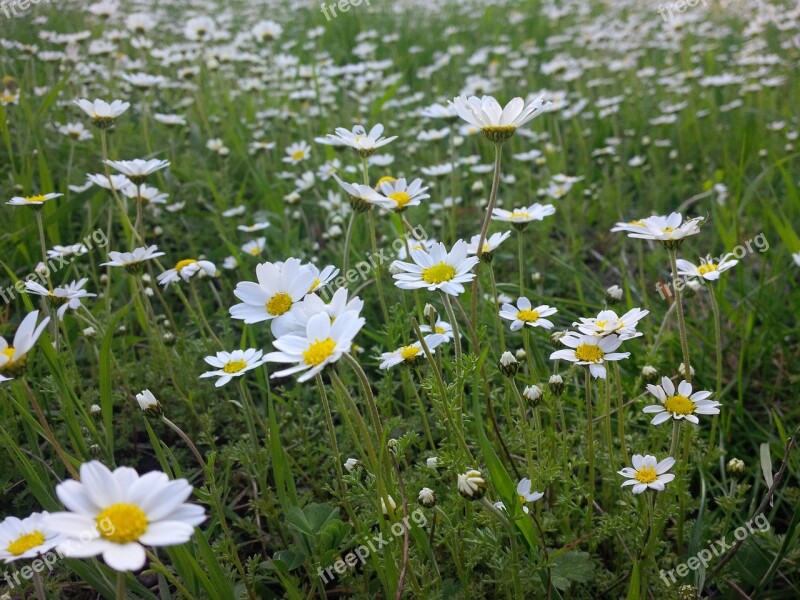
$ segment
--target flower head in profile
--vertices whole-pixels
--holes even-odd
[[[62,320],[67,310],[75,310],[82,305],[82,299],[96,296],[96,294],[89,292],[83,288],[88,281],[87,277],[64,285],[56,287],[52,290],[50,290],[39,283],[31,280],[25,282],[25,292],[45,297],[49,299],[53,304],[58,305],[57,314],[58,319]]]
[[[668,457],[659,462],[654,456],[637,454],[632,456],[632,467],[625,467],[617,473],[627,479],[622,483],[622,487],[633,486],[632,490],[633,494],[640,494],[649,488],[658,491],[664,491],[666,483],[671,482],[676,476],[668,472],[676,462],[674,458]]]
[[[513,136],[517,128],[529,122],[544,111],[548,103],[542,95],[527,103],[521,97],[513,98],[503,109],[496,99],[490,96],[476,97],[457,96],[451,103],[459,117],[471,125],[479,129],[486,139],[494,143],[503,143]]]
[[[492,214],[492,220],[511,223],[515,228],[521,231],[527,227],[530,222],[535,221],[541,221],[546,217],[555,214],[556,210],[552,204],[545,204],[535,203],[527,207],[517,208],[511,211],[498,208],[493,209]]]
[[[92,101],[85,99],[78,99],[74,103],[91,118],[95,126],[101,129],[105,129],[111,127],[115,122],[117,118],[121,115],[130,107],[130,103],[119,100],[114,100],[110,104],[103,100],[99,99]]]
[[[160,411],[160,403],[149,389],[146,389],[135,395],[136,400],[138,405],[141,410],[146,412],[151,411]]]
[[[264,362],[294,363],[294,366],[273,373],[271,377],[280,377],[302,372],[298,382],[304,382],[322,371],[327,365],[338,361],[342,355],[351,351],[354,339],[366,322],[356,311],[349,311],[342,314],[332,323],[328,313],[314,315],[308,321],[305,332],[301,335],[288,334],[280,337],[272,343],[277,350],[264,356]]]
[[[179,261],[174,268],[166,270],[157,277],[158,282],[166,288],[171,283],[177,282],[181,279],[187,281],[196,275],[214,276],[216,273],[216,268],[214,264],[209,261],[189,258]]]
[[[345,128],[335,128],[335,134],[328,134],[328,137],[341,144],[350,147],[354,149],[358,155],[364,158],[371,156],[379,148],[390,143],[395,140],[398,136],[392,136],[387,138],[381,137],[384,129],[383,124],[376,124],[367,132],[362,125],[356,125],[352,131]]]
[[[482,253],[479,253],[478,245],[480,242],[480,234],[474,235],[470,240],[467,251],[469,255],[481,255],[481,259],[490,263],[494,253],[501,244],[510,237],[511,231],[497,232],[484,239]]]
[[[594,378],[601,378],[605,379],[606,375],[605,361],[618,361],[630,357],[630,352],[615,352],[623,342],[618,335],[614,334],[603,337],[570,333],[560,338],[560,343],[568,348],[553,352],[550,356],[550,360],[566,360],[581,365],[588,366],[591,374]]]
[[[50,193],[46,194],[42,194],[26,196],[16,196],[6,203],[7,205],[26,206],[41,208],[44,203],[50,200],[63,196],[61,193]]]
[[[682,380],[676,389],[670,378],[662,376],[661,385],[647,384],[648,391],[659,400],[660,404],[646,406],[643,410],[644,413],[655,414],[650,424],[658,425],[672,418],[677,420],[684,419],[695,424],[699,423],[698,415],[715,415],[720,413],[720,405],[718,401],[708,400],[712,393],[708,391],[697,391],[693,393],[692,384]]]
[[[526,478],[522,478],[518,483],[516,490],[516,494],[522,506],[523,510],[528,515],[530,511],[527,505],[529,503],[534,502],[542,498],[544,494],[540,492],[536,492],[532,490],[532,483],[530,479]],[[493,505],[500,510],[506,510],[505,505],[501,502],[497,502]]]
[[[421,342],[417,341],[409,345],[401,347],[391,352],[385,352],[380,355],[381,364],[378,368],[385,370],[402,363],[409,364],[414,364],[421,358],[425,358],[426,356],[422,348]],[[445,336],[438,334],[431,334],[424,337],[425,343],[432,355],[435,353],[435,349],[445,341]]]
[[[684,259],[677,259],[678,274],[684,277],[700,278],[709,281],[714,281],[720,278],[720,274],[736,266],[739,261],[734,258],[732,254],[726,254],[715,261],[710,255],[700,259],[700,264],[696,266],[692,263]]]
[[[465,473],[457,475],[457,488],[459,493],[464,497],[468,499],[479,499],[484,495],[486,488],[486,482],[479,470],[470,469]]]
[[[230,381],[235,377],[239,377],[248,371],[256,368],[264,363],[262,351],[251,348],[246,350],[235,350],[231,352],[220,351],[214,356],[205,357],[204,361],[216,369],[214,370],[205,372],[199,376],[202,378],[219,377],[214,386],[220,387]]]
[[[105,160],[105,164],[127,177],[132,183],[137,185],[143,183],[149,175],[169,166],[170,162],[166,160],[152,159],[147,160],[139,159],[131,160]]]
[[[109,262],[101,263],[101,266],[119,267],[123,267],[130,273],[136,273],[140,272],[144,262],[164,255],[166,253],[158,251],[157,245],[153,245],[146,247],[139,247],[130,252],[125,252],[109,251]]]
[[[390,181],[384,181],[379,184],[377,192],[380,192],[370,201],[374,204],[382,208],[396,212],[402,212],[412,206],[418,206],[421,201],[430,197],[427,193],[428,188],[422,186],[422,180],[418,178],[408,184],[405,178],[401,178]]]
[[[468,245],[464,240],[458,240],[449,253],[442,242],[434,244],[429,252],[423,249],[412,249],[411,256],[413,263],[396,261],[392,264],[399,272],[393,276],[396,281],[396,286],[401,289],[427,289],[431,291],[440,290],[450,295],[459,295],[465,291],[463,284],[474,280],[475,274],[471,272],[473,268],[480,260],[476,257],[467,257],[467,251]]]
[[[50,321],[50,317],[46,317],[37,325],[39,310],[30,313],[22,320],[15,334],[12,345],[8,344],[4,337],[0,337],[0,381],[11,379],[5,375],[18,373],[24,368],[26,356],[33,347],[44,329]]]
[[[527,297],[520,297],[517,301],[517,306],[507,303],[503,304],[502,308],[499,312],[499,316],[504,319],[512,322],[510,327],[511,331],[517,331],[521,329],[525,326],[549,329],[553,328],[554,324],[549,320],[543,317],[551,316],[557,312],[556,308],[545,305],[541,305],[534,308]]]
[[[333,177],[348,195],[351,208],[357,212],[367,212],[376,202],[380,198],[380,194],[370,186],[356,183],[352,184],[344,181],[334,174]]]
[[[44,524],[68,540],[58,548],[67,556],[73,558],[87,558],[102,554],[107,565],[116,571],[137,571],[146,564],[145,546],[170,546],[188,542],[194,533],[194,528],[205,520],[205,510],[200,506],[186,503],[194,488],[184,479],[170,480],[164,472],[153,471],[140,476],[133,468],[120,467],[112,471],[98,461],[83,463],[80,469],[80,481],[69,479],[56,486],[56,494],[68,511],[49,514]]]
[[[705,220],[703,217],[684,219],[680,213],[672,213],[667,216],[661,216],[655,215],[642,220],[634,221],[630,223],[618,223],[611,231],[626,231],[629,237],[634,238],[658,241],[668,248],[675,248],[687,237],[698,234]]]
[[[23,519],[12,516],[5,518],[0,524],[0,560],[7,564],[17,560],[34,558],[48,552],[62,542],[63,538],[48,527],[46,523],[48,512],[34,513]]]
[[[419,326],[422,333],[434,333],[442,335],[444,339],[442,343],[447,343],[453,341],[454,335],[451,324],[440,319],[437,319],[433,327],[424,324]]]

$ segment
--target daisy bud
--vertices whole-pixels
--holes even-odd
[[[342,228],[338,225],[334,224],[329,228],[328,235],[329,239],[337,239],[341,237],[343,233]]]
[[[678,588],[677,597],[681,600],[697,600],[698,596],[697,591],[695,587],[691,585],[682,585]]]
[[[649,365],[645,365],[642,369],[642,375],[644,379],[647,383],[656,383],[659,379],[659,373],[657,369]]]
[[[734,475],[740,475],[744,473],[745,469],[745,463],[740,459],[736,458],[732,458],[727,464],[726,469],[729,474]]]
[[[606,301],[611,304],[618,302],[622,299],[623,294],[623,290],[617,285],[613,285],[606,289]]]
[[[91,406],[89,411],[91,416],[92,416],[96,418],[100,417],[101,413],[101,407],[96,404],[91,405]]]
[[[175,335],[170,332],[165,332],[162,337],[163,340],[166,345],[173,345],[175,342]]]
[[[392,453],[396,453],[398,449],[398,440],[393,438],[392,438],[387,441],[387,447]]]
[[[426,459],[426,466],[431,469],[436,469],[438,466],[438,458],[436,457],[430,457]]]
[[[293,205],[299,203],[301,199],[301,195],[296,192],[292,192],[284,196],[284,201],[289,205]]]
[[[383,515],[387,518],[393,516],[395,511],[397,507],[396,503],[393,498],[389,495],[387,495],[389,510],[387,510],[387,506],[385,500],[381,497],[381,507]]]
[[[481,180],[477,180],[472,184],[471,188],[471,192],[476,195],[483,193],[485,189],[485,187],[482,181]]]
[[[425,487],[419,492],[418,498],[419,502],[425,507],[430,508],[434,506],[436,502],[434,491],[429,488]]]
[[[431,225],[435,228],[439,228],[443,227],[443,222],[439,219],[435,218],[431,220]]]
[[[344,462],[344,466],[348,473],[352,473],[354,469],[355,469],[358,463],[357,459],[353,458],[349,458]]]
[[[550,376],[548,384],[550,390],[555,396],[559,396],[563,393],[565,386],[563,380],[561,376],[557,374]]]
[[[161,226],[157,225],[153,228],[153,234],[156,236],[160,236],[162,235],[164,230],[163,229]]]
[[[686,378],[685,367],[684,363],[682,362],[679,367],[679,373],[685,378]],[[695,371],[693,367],[690,367],[691,374],[692,378],[695,374]]]
[[[459,474],[457,480],[457,487],[460,494],[467,499],[477,500],[483,497],[486,489],[486,483],[480,472],[476,470],[470,470],[463,474]]]
[[[539,272],[535,272],[531,275],[531,279],[533,283],[537,284],[541,282],[542,280],[542,274]]]
[[[136,399],[141,410],[147,413],[159,414],[160,415],[162,411],[160,403],[147,388],[140,393],[136,395]]]
[[[433,305],[429,303],[425,305],[423,312],[424,317],[432,328],[438,320],[438,313]]]
[[[100,456],[102,454],[102,450],[100,446],[97,444],[91,444],[88,449],[91,455],[96,458]]]
[[[566,335],[566,331],[556,331],[550,335],[550,342],[552,347],[557,350],[565,347],[561,342],[561,339]]]
[[[528,400],[535,406],[538,404],[543,394],[542,389],[535,385],[530,386],[526,386],[524,390],[522,395]]]
[[[506,351],[502,355],[498,365],[499,370],[507,377],[513,377],[517,372],[519,368],[519,363],[515,357],[510,352]]]
[[[522,361],[526,359],[527,355],[524,349],[520,348],[515,352],[515,356],[517,360]]]
[[[84,329],[83,330],[83,335],[88,338],[90,339],[96,336],[96,329],[90,326]]]

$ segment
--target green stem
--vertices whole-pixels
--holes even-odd
[[[722,362],[723,350],[721,336],[721,323],[719,306],[717,297],[712,284],[710,282],[707,286],[711,301],[711,306],[714,320],[715,334],[715,342],[716,346],[715,350],[716,368],[716,389],[715,400],[719,402],[722,397]],[[712,419],[710,435],[709,436],[709,451],[715,444],[716,431],[718,424],[719,415],[714,415]]]
[[[32,579],[37,600],[47,600],[45,589],[41,576],[39,572],[34,570],[33,572]]]
[[[587,522],[587,534],[591,536],[594,497],[595,461],[592,401],[591,390],[591,375],[588,366],[585,370],[585,395],[587,415],[587,437],[589,470],[588,493]]]
[[[126,588],[126,572],[117,572],[116,593],[116,600],[125,600],[126,596],[125,590]]]
[[[461,339],[456,318],[449,297],[447,293],[442,292],[443,301],[453,333],[454,340],[456,368],[460,368],[462,351],[461,343]]]
[[[684,369],[685,374],[684,379],[691,384],[691,369],[688,346],[688,341],[684,316],[681,293],[679,287],[681,284],[679,280],[676,255],[677,253],[676,249],[672,248],[668,251],[672,271],[673,283],[673,289],[675,297],[676,309],[678,320],[680,338],[683,357]]]
[[[518,250],[518,259],[519,281],[519,296],[521,297],[525,296],[524,257],[524,252],[523,245],[522,230],[517,230]]]
[[[491,264],[489,268],[491,286],[492,288],[492,296],[495,308],[494,312],[498,327],[498,332],[500,341],[501,355],[506,351],[503,322],[500,316],[500,312],[497,308],[497,301],[498,295],[495,275]]]
[[[322,401],[333,452],[334,456],[334,460],[341,497],[344,498],[346,491],[343,479],[343,475],[341,462],[341,458],[336,437],[334,425],[328,400],[321,375],[317,373],[316,380]]]

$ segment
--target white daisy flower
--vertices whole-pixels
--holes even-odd
[[[158,409],[160,405],[159,402],[148,388],[139,393],[135,395],[136,400],[141,410],[146,411]]]
[[[638,308],[634,308],[620,317],[612,310],[605,310],[598,313],[597,317],[591,318],[580,318],[578,323],[572,323],[580,332],[586,335],[605,336],[613,333],[618,335],[622,341],[644,335],[640,332],[636,331],[636,327],[639,321],[647,315],[649,311]]]
[[[528,515],[530,511],[526,504],[529,503],[534,502],[542,498],[545,494],[538,492],[532,491],[532,484],[531,480],[527,478],[523,478],[517,483],[516,492],[522,506],[523,510]],[[493,505],[500,510],[507,510],[503,502],[497,502]]]
[[[528,103],[518,97],[511,100],[503,109],[496,99],[490,96],[476,97],[457,96],[451,103],[459,117],[471,125],[479,129],[487,139],[496,143],[505,141],[513,135],[517,128],[527,123],[543,112],[549,103],[541,95]]]
[[[344,181],[334,174],[334,178],[350,198],[350,206],[357,211],[362,212],[369,209],[375,201],[379,199],[380,195],[370,186],[356,183],[352,184]]]
[[[146,561],[145,546],[169,546],[189,542],[194,532],[194,528],[206,519],[203,507],[184,502],[191,496],[193,487],[184,479],[170,480],[163,472],[153,471],[141,476],[131,467],[119,467],[112,472],[98,460],[82,464],[80,471],[80,482],[70,479],[56,486],[56,493],[69,512],[51,513],[45,520],[47,526],[66,537],[69,541],[57,547],[67,556],[73,558],[87,558],[101,554],[107,565],[116,571],[137,571],[144,567]]]
[[[130,272],[134,272],[139,269],[144,261],[153,259],[164,255],[166,253],[158,251],[157,245],[153,245],[146,247],[139,247],[130,252],[124,252],[110,251],[108,256],[110,260],[109,262],[101,263],[101,266],[123,267]]]
[[[215,356],[209,356],[204,358],[205,362],[218,370],[208,371],[201,374],[199,378],[219,377],[215,384],[216,387],[220,387],[231,381],[232,378],[241,376],[246,372],[256,368],[264,363],[262,351],[251,348],[246,350],[235,350],[232,352],[221,351],[217,352]]]
[[[108,160],[104,161],[105,164],[116,170],[126,176],[132,183],[137,184],[142,183],[148,175],[163,169],[169,166],[170,162],[166,160],[154,159],[145,160],[141,159],[135,159],[133,160],[118,160],[120,161]]]
[[[554,325],[549,319],[542,318],[555,314],[557,309],[544,304],[533,308],[530,300],[526,297],[520,297],[517,301],[517,306],[507,303],[503,304],[499,314],[501,318],[512,321],[510,328],[513,332],[521,329],[525,326],[536,327],[541,327],[545,329],[551,329]]]
[[[684,220],[680,213],[672,213],[667,216],[652,216],[635,223],[641,223],[641,225],[630,224],[632,228],[626,229],[629,237],[633,238],[653,240],[669,243],[679,242],[689,236],[694,235],[700,232],[700,228],[704,222],[704,218],[700,217]]]
[[[265,362],[297,363],[292,367],[273,373],[271,377],[281,377],[305,371],[297,380],[303,382],[313,377],[323,370],[325,366],[338,361],[342,355],[351,351],[353,340],[365,323],[365,319],[353,310],[340,315],[332,324],[328,314],[318,314],[309,319],[304,335],[285,335],[275,340],[273,344],[278,351],[267,354],[264,358]]]
[[[12,516],[5,518],[0,524],[0,560],[7,564],[22,559],[29,559],[45,554],[65,540],[59,535],[46,526],[47,512],[41,513],[36,512],[23,519]]]
[[[78,99],[73,102],[90,117],[95,125],[101,128],[106,128],[112,125],[116,119],[130,107],[130,103],[119,100],[114,100],[110,104],[103,100],[99,99],[92,101],[85,99]]]
[[[497,232],[484,239],[483,250],[484,255],[493,253],[499,246],[502,243],[511,235],[511,231],[507,231],[503,232]],[[467,253],[470,255],[478,255],[478,245],[480,241],[480,234],[475,234],[471,239],[468,246]]]
[[[216,273],[216,268],[214,264],[206,260],[199,260],[190,258],[179,261],[174,268],[166,270],[157,277],[158,282],[166,288],[171,283],[178,282],[181,278],[185,281],[198,274],[204,274],[208,276],[214,276]]]
[[[480,471],[472,469],[463,474],[459,474],[457,478],[457,488],[460,494],[466,498],[471,499],[478,499],[482,497],[485,492],[486,487],[486,483]]]
[[[88,282],[88,278],[83,278],[78,281],[74,281],[68,284],[54,288],[52,291],[35,281],[29,280],[25,282],[25,292],[46,297],[59,306],[57,313],[58,320],[62,320],[67,310],[75,310],[81,306],[81,302],[83,298],[96,297],[96,294],[90,293],[82,288]]]
[[[307,142],[301,141],[302,142],[294,143],[287,147],[285,151],[286,155],[282,160],[286,163],[297,164],[308,158],[310,156],[311,148]]]
[[[418,341],[406,346],[401,347],[394,351],[382,353],[379,358],[382,361],[378,367],[382,370],[386,370],[404,362],[411,364],[415,363],[418,359],[426,357],[420,341]],[[424,337],[425,342],[432,355],[435,353],[435,349],[445,341],[445,336],[438,334],[431,334]]]
[[[633,494],[640,494],[649,488],[658,491],[663,491],[666,484],[675,479],[675,474],[667,473],[675,463],[675,458],[668,457],[659,462],[654,456],[637,454],[632,457],[632,467],[625,467],[617,473],[628,479],[622,483],[622,487],[632,485]]]
[[[12,374],[23,368],[27,353],[32,349],[44,329],[50,321],[50,317],[45,317],[40,324],[36,325],[39,313],[38,309],[30,313],[22,320],[15,334],[12,345],[8,344],[4,338],[0,336],[0,382],[10,379],[3,374]]]
[[[412,206],[418,206],[421,201],[430,197],[427,193],[428,187],[422,187],[422,180],[418,178],[407,184],[405,177],[391,181],[384,181],[380,183],[378,191],[381,192],[370,201],[375,205],[388,210],[392,210],[396,212],[401,212]]]
[[[5,204],[11,205],[26,206],[41,206],[47,201],[63,196],[61,193],[49,193],[47,194],[42,194],[21,197],[17,195]]]
[[[478,262],[478,257],[467,257],[467,243],[459,239],[448,254],[443,243],[436,243],[429,252],[421,249],[411,251],[411,257],[414,263],[396,261],[392,264],[401,272],[393,276],[396,281],[396,286],[401,289],[418,289],[425,288],[431,291],[440,290],[451,295],[458,295],[464,292],[463,284],[472,281],[476,275],[470,271]]]
[[[692,384],[682,380],[678,386],[677,391],[672,381],[667,377],[662,377],[661,385],[647,385],[648,391],[658,399],[662,404],[645,406],[643,413],[656,414],[650,424],[658,425],[672,418],[677,420],[684,419],[695,424],[700,423],[696,415],[714,415],[720,413],[720,402],[707,399],[713,394],[708,391],[699,391],[692,393]]]
[[[338,288],[327,305],[317,294],[308,294],[299,302],[295,304],[290,311],[281,317],[272,321],[272,333],[277,338],[286,335],[304,335],[309,319],[315,315],[327,312],[332,323],[341,315],[347,312],[354,311],[359,312],[363,309],[364,303],[358,296],[348,300],[348,292],[346,288]]]
[[[255,39],[262,42],[278,39],[281,35],[283,31],[283,27],[274,21],[270,20],[261,20],[254,25],[251,31],[254,38]]]
[[[247,281],[238,283],[233,294],[242,302],[230,308],[231,318],[243,320],[247,325],[281,317],[290,311],[295,303],[303,299],[309,291],[315,280],[315,273],[302,264],[299,259],[291,258],[282,263],[261,263],[256,268],[257,283]]]
[[[718,263],[710,256],[701,259],[700,265],[696,266],[692,263],[684,259],[677,259],[678,274],[687,277],[692,277],[701,278],[708,281],[713,281],[719,279],[721,273],[732,268],[737,265],[739,261],[734,258],[732,254],[727,254],[719,258]]]
[[[492,212],[492,220],[503,222],[509,222],[519,228],[523,228],[529,223],[533,221],[541,221],[546,217],[555,214],[556,210],[552,204],[545,204],[535,203],[527,207],[517,208],[511,211],[498,208],[494,208]]]
[[[110,175],[110,177],[103,174],[87,174],[87,180],[93,184],[108,190],[122,190],[134,183],[124,175]]]
[[[263,252],[265,248],[266,241],[266,237],[260,237],[256,239],[249,241],[242,245],[241,250],[245,253],[253,256],[257,256]]]
[[[579,335],[571,333],[562,337],[559,342],[568,348],[556,351],[550,355],[550,360],[565,360],[581,365],[588,365],[592,377],[606,379],[606,370],[603,364],[606,361],[617,361],[630,357],[630,352],[615,352],[623,342],[618,335],[612,334],[601,338],[593,335]]]
[[[340,272],[340,269],[332,265],[325,266],[321,271],[312,263],[305,264],[304,268],[311,271],[314,276],[314,279],[307,293],[311,293],[330,284],[337,276]]]
[[[47,250],[47,254],[48,258],[66,258],[70,256],[80,256],[85,254],[88,252],[88,248],[82,243],[77,243],[69,246],[55,245],[51,248]]]
[[[122,189],[122,193],[128,198],[144,204],[165,204],[169,195],[154,187],[143,184],[138,185],[132,184]]]
[[[440,319],[439,318],[432,329],[429,325],[421,325],[419,330],[423,333],[434,333],[442,335],[444,338],[443,343],[447,343],[453,341],[454,337],[452,325]]]
[[[257,222],[252,225],[240,225],[236,228],[240,231],[251,233],[261,231],[270,227],[270,223],[265,221],[263,222]]]
[[[375,124],[368,133],[362,125],[356,125],[352,131],[342,128],[335,128],[335,134],[328,134],[327,137],[341,142],[341,144],[353,148],[360,156],[365,157],[370,156],[376,149],[386,145],[398,138],[395,136],[385,138],[381,137],[384,129],[383,124]]]

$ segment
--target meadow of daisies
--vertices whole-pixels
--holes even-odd
[[[521,598],[797,598],[800,593],[800,503],[798,438],[800,223],[797,99],[800,94],[800,5],[797,1],[697,2],[506,0],[436,1],[286,2],[8,0],[0,5],[0,179],[3,224],[0,231],[0,599]]]

